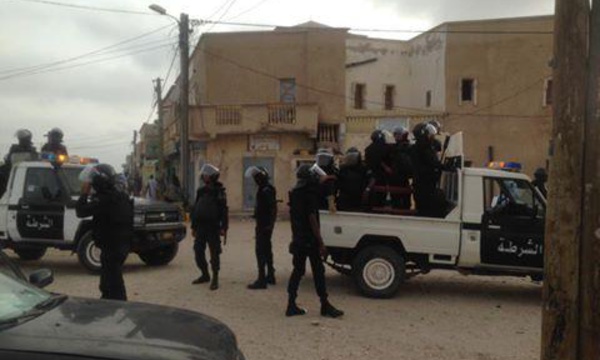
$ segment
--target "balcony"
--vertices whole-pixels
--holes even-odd
[[[190,136],[198,138],[207,137],[214,138],[220,135],[249,134],[264,132],[274,133],[291,132],[303,132],[313,137],[317,137],[318,109],[317,104],[261,104],[259,105],[239,105],[205,106],[195,107],[190,110]]]

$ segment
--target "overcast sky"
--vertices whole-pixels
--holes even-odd
[[[153,14],[146,8],[154,2],[140,0],[0,0],[0,150],[3,154],[14,141],[14,132],[20,128],[29,128],[39,149],[45,139],[43,135],[52,127],[60,127],[65,133],[65,142],[72,154],[97,157],[119,169],[131,147],[133,132],[149,118],[153,96],[152,79],[166,76],[176,48],[177,34],[173,19]],[[446,21],[553,14],[554,0],[255,0],[163,0],[160,4],[177,17],[180,12],[189,12],[190,18],[286,25],[293,25],[311,20],[334,26],[351,28],[424,30]],[[124,13],[66,7],[55,3],[99,7],[145,13]],[[250,29],[205,25],[196,29],[194,39],[203,31],[224,31]],[[415,35],[399,33],[388,34],[372,33],[373,37],[387,36],[405,38]],[[167,82],[170,86],[179,70],[176,62]],[[145,34],[149,34],[117,46],[113,45]]]

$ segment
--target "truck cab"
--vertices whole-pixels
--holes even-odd
[[[49,247],[65,250],[70,250],[78,254],[79,262],[90,271],[97,273],[100,269],[100,250],[95,244],[91,229],[91,219],[78,219],[74,210],[81,186],[79,174],[85,166],[81,164],[66,163],[59,166],[46,161],[25,161],[14,165],[9,176],[6,190],[0,199],[0,246],[13,249],[22,260],[36,260],[42,257]],[[176,255],[179,242],[185,237],[186,229],[181,211],[176,205],[159,202],[149,203],[145,201],[134,200],[134,239],[132,239],[132,249],[147,265],[163,265],[169,263]]]
[[[324,241],[332,260],[329,264],[339,271],[353,276],[360,292],[369,297],[390,297],[397,293],[403,281],[415,275],[428,273],[431,269],[448,269],[467,274],[529,276],[537,280],[542,279],[545,214],[546,201],[532,185],[525,174],[485,168],[465,168],[462,159],[462,134],[451,136],[445,159],[451,169],[442,173],[440,187],[444,194],[444,217],[435,218],[389,213],[342,212],[332,213],[321,210],[321,230]]]

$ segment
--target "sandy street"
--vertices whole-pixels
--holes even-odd
[[[207,285],[190,285],[198,273],[194,262],[191,237],[184,240],[177,256],[170,265],[160,268],[148,268],[134,254],[126,261],[125,280],[130,300],[180,307],[205,313],[223,321],[233,329],[244,352],[249,360],[289,359],[376,359],[530,360],[539,359],[541,316],[541,286],[522,278],[464,276],[448,271],[438,271],[409,280],[393,300],[375,300],[362,297],[356,292],[352,279],[327,269],[327,279],[331,302],[347,313],[341,321],[320,318],[318,301],[309,271],[302,284],[298,303],[310,310],[306,316],[289,319],[284,316],[287,282],[291,269],[291,257],[287,252],[290,235],[289,222],[278,222],[274,236],[274,247],[278,284],[266,290],[250,291],[245,286],[256,277],[252,221],[233,220],[222,258],[221,288],[215,292],[210,292]],[[99,297],[98,278],[88,274],[73,255],[65,251],[50,250],[42,260],[29,263],[20,262],[27,271],[45,266],[55,271],[55,283],[48,289],[76,296]],[[15,254],[8,250],[9,255],[15,259]]]

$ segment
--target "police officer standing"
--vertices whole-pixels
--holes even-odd
[[[210,164],[204,164],[200,170],[200,176],[205,185],[198,189],[195,203],[192,214],[192,232],[195,239],[194,245],[195,259],[197,265],[201,272],[201,276],[194,280],[191,284],[199,284],[211,281],[211,278],[208,271],[208,266],[205,255],[205,251],[208,244],[210,255],[210,260],[212,272],[212,281],[209,289],[216,290],[219,286],[218,276],[220,268],[221,236],[226,239],[228,227],[228,211],[225,188],[218,180],[220,174],[219,169]]]
[[[46,135],[48,139],[46,144],[44,144],[41,150],[42,152],[53,153],[58,156],[59,155],[68,155],[67,149],[63,143],[62,143],[64,135],[61,129],[57,128],[52,128]]]
[[[335,212],[335,196],[337,192],[337,182],[339,171],[335,165],[333,153],[329,149],[322,148],[317,151],[316,158],[316,163],[326,174],[326,176],[321,183],[319,187],[320,197],[320,209],[324,210],[328,210],[331,212]]]
[[[338,189],[337,206],[340,211],[362,211],[365,207],[369,192],[375,181],[370,170],[363,164],[360,151],[356,147],[352,147],[347,150],[342,164],[340,167],[338,181]]]
[[[320,180],[326,173],[318,167],[304,164],[297,169],[297,185],[290,191],[289,198],[290,213],[292,232],[292,241],[290,245],[290,252],[293,256],[293,269],[288,286],[288,301],[286,316],[304,315],[307,311],[297,306],[296,302],[298,289],[301,279],[305,273],[307,258],[310,262],[316,290],[321,302],[321,315],[334,318],[342,316],[344,313],[334,307],[329,303],[325,282],[325,270],[322,260],[327,254],[320,231],[319,218],[319,193],[318,186]]]
[[[385,139],[385,134],[380,130],[375,130],[371,135],[371,144],[365,148],[365,159],[367,167],[372,171],[375,181],[375,185],[380,186],[388,186],[388,178],[393,172],[389,162],[390,149]],[[370,205],[375,206],[383,206],[386,199],[386,193],[380,192],[371,193]]]
[[[268,284],[275,285],[275,270],[273,264],[273,256],[271,239],[277,215],[276,189],[269,183],[269,175],[266,169],[262,167],[250,166],[245,173],[245,178],[252,178],[258,186],[256,194],[256,200],[254,212],[254,217],[256,222],[255,233],[255,250],[258,267],[258,279],[253,283],[248,285],[248,289],[266,289]]]
[[[130,242],[133,235],[133,202],[126,193],[120,190],[115,186],[116,174],[113,168],[106,164],[100,164],[83,170],[79,177],[82,182],[82,192],[76,205],[76,215],[81,218],[92,216],[92,225],[93,237],[97,246],[101,249],[101,265],[100,288],[102,299],[127,300],[126,291],[122,273],[122,266],[130,250]],[[93,187],[94,194],[90,195]]]
[[[433,144],[435,136],[437,132],[434,126],[430,124],[425,124],[417,135],[416,142],[412,149],[411,157],[415,172],[414,192],[416,205],[419,216],[437,217],[441,214],[443,209],[439,208],[443,205],[437,203],[437,184],[441,174],[442,165],[437,155]]]
[[[393,174],[390,178],[389,182],[390,186],[409,189],[410,185],[409,180],[413,175],[411,155],[411,145],[408,138],[409,132],[406,128],[400,126],[395,128],[393,133],[395,139],[395,143],[392,148],[391,153],[391,161],[393,170]],[[410,196],[409,192],[400,194],[391,191],[391,199],[392,207],[400,209],[410,209],[411,205]]]
[[[7,155],[4,157],[4,163],[0,167],[0,197],[3,195],[6,189],[8,180],[12,166],[22,161],[30,160],[34,160],[38,158],[38,154],[36,149],[32,142],[32,133],[26,129],[20,129],[15,134],[19,143],[16,144],[12,144]]]

